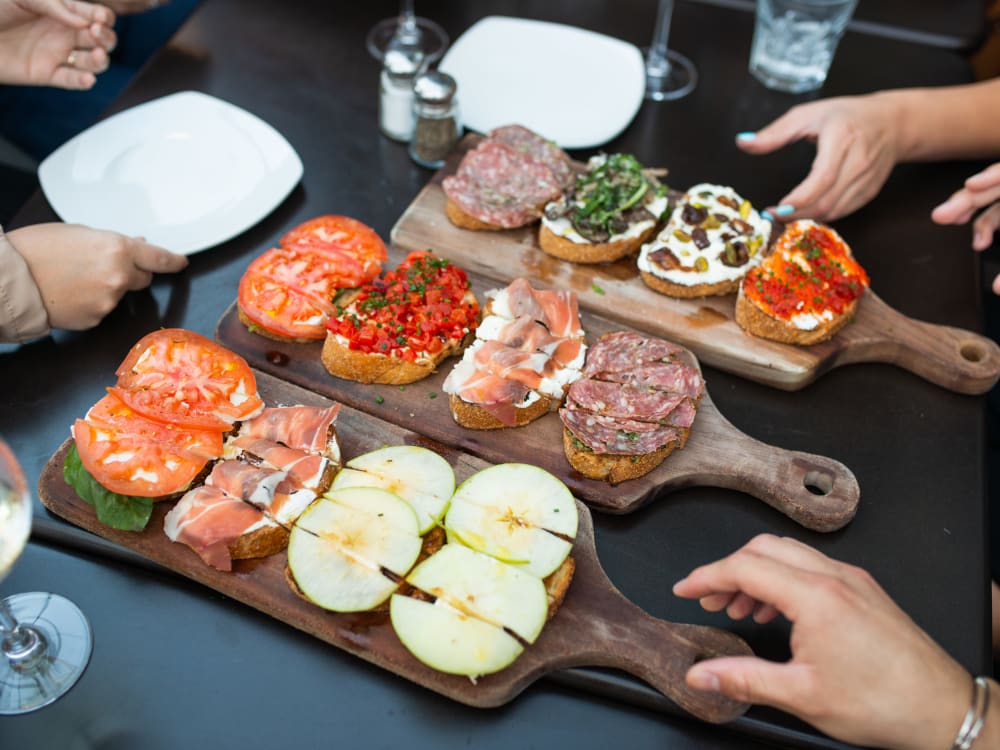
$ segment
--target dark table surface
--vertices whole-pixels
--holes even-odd
[[[78,601],[93,622],[96,647],[90,667],[70,696],[35,714],[0,721],[0,747],[174,748],[184,746],[260,747],[343,743],[375,747],[538,747],[758,748],[761,737],[788,746],[826,746],[820,738],[784,716],[757,708],[732,728],[717,728],[675,716],[627,680],[621,692],[636,703],[598,696],[586,689],[614,684],[612,677],[572,674],[575,686],[544,679],[504,708],[483,711],[464,707],[373,667],[194,583],[83,549],[88,544],[38,504],[35,539],[0,591],[51,590]],[[980,674],[989,668],[984,483],[984,399],[954,394],[888,365],[853,365],[830,372],[801,392],[785,393],[707,368],[708,387],[718,408],[741,429],[764,442],[834,457],[853,469],[862,487],[860,511],[850,527],[829,535],[808,532],[746,494],[713,488],[690,488],[662,497],[627,517],[595,516],[598,553],[611,579],[627,596],[656,617],[731,628],[767,657],[787,659],[787,625],[736,624],[671,596],[670,586],[694,566],[730,552],[761,531],[789,535],[870,570],[911,615],[966,668]],[[61,333],[26,346],[0,348],[0,431],[15,448],[32,482],[68,434],[68,426],[101,396],[130,344],[158,326],[183,326],[210,336],[248,263],[297,222],[326,212],[354,215],[384,236],[432,174],[409,161],[405,147],[379,136],[377,128],[377,66],[362,46],[367,28],[393,11],[393,3],[337,4],[315,0],[208,0],[115,105],[117,110],[187,88],[221,97],[262,117],[286,136],[306,163],[302,184],[260,224],[221,246],[196,255],[182,275],[155,279],[150,290],[130,294],[98,328],[86,333]],[[746,73],[753,17],[746,13],[698,3],[679,3],[671,37],[697,64],[701,83],[691,96],[671,104],[644,104],[631,126],[606,149],[632,151],[644,163],[668,166],[675,187],[708,180],[733,185],[758,205],[772,203],[805,174],[813,152],[804,144],[763,159],[742,155],[733,144],[734,133],[758,127],[802,99],[767,91]],[[980,287],[966,229],[933,226],[927,214],[979,165],[952,163],[900,167],[871,206],[836,224],[872,277],[873,287],[890,305],[917,319],[981,330]],[[858,93],[893,86],[952,84],[970,79],[966,63],[948,51],[848,32],[837,55],[824,94]],[[441,22],[454,38],[484,14],[525,16],[576,24],[643,45],[649,40],[654,2],[579,0],[554,2],[425,0],[418,11]],[[56,219],[44,197],[36,194],[11,225]]]

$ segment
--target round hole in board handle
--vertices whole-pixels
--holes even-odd
[[[832,475],[823,472],[815,471],[810,471],[805,475],[803,483],[805,488],[812,494],[824,496],[829,494],[833,490],[834,480]]]
[[[961,345],[960,352],[962,358],[969,362],[976,363],[982,361],[986,358],[986,354],[985,350],[981,344],[977,342],[969,342]]]

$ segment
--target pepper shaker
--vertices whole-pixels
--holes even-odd
[[[419,74],[414,83],[414,108],[415,126],[409,149],[410,156],[417,163],[425,167],[438,168],[444,164],[446,158],[456,145],[461,134],[461,128],[458,120],[457,83],[449,74],[434,70]]]
[[[379,121],[382,133],[395,140],[407,142],[411,139],[414,128],[414,96],[413,89],[414,81],[424,65],[424,54],[418,50],[400,47],[387,50],[384,57],[384,63],[380,78]]]

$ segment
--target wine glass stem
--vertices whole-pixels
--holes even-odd
[[[417,26],[414,7],[414,0],[401,0],[399,23],[396,34],[403,43],[415,44],[419,38],[420,32]]]
[[[45,641],[39,632],[29,626],[19,624],[10,609],[6,599],[0,599],[0,646],[4,655],[15,669],[31,667],[44,653],[46,646]]]
[[[670,27],[673,9],[673,0],[660,0],[654,34],[648,55],[647,68],[654,69],[662,76],[669,72],[670,64],[667,56]]]

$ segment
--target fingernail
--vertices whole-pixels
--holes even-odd
[[[720,692],[720,682],[718,676],[707,670],[693,670],[688,673],[687,683],[692,687],[698,690],[709,692]]]
[[[775,209],[775,213],[779,216],[787,216],[795,211],[795,207],[790,204],[782,204]]]
[[[751,131],[745,131],[737,134],[736,138],[741,141],[753,141],[756,137],[756,133]]]
[[[677,594],[676,593],[678,588],[682,584],[687,580],[686,576],[685,578],[681,579],[674,584],[672,588],[673,593]]]
[[[774,218],[770,212],[764,209],[760,214],[763,219],[767,221],[774,221]]]

